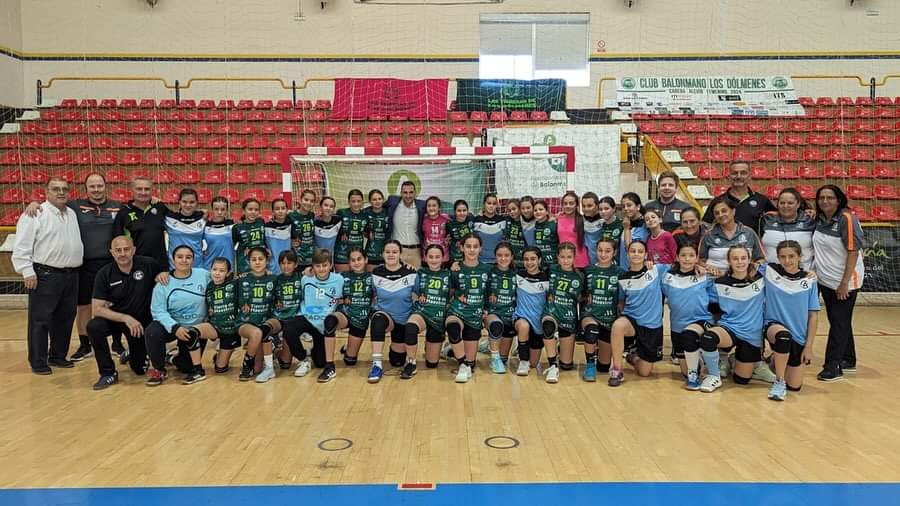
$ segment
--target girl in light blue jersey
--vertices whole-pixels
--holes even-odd
[[[516,307],[513,313],[513,320],[518,340],[518,346],[517,351],[519,360],[516,374],[520,376],[527,376],[531,367],[537,367],[544,345],[541,320],[546,302],[546,296],[549,289],[549,272],[541,268],[542,251],[534,246],[527,246],[523,252],[523,267],[518,270],[516,277]]]
[[[315,249],[322,249],[328,251],[333,257],[336,241],[337,241],[342,223],[342,219],[335,214],[336,206],[336,201],[331,197],[326,196],[321,199],[320,204],[321,214],[315,219],[314,238]]]
[[[644,211],[640,197],[635,192],[628,192],[623,195],[620,201],[623,211],[622,225],[623,225],[621,246],[620,251],[619,265],[623,267],[629,265],[629,246],[632,241],[646,241],[649,236],[649,232],[644,223],[643,215]]]
[[[483,203],[482,214],[476,217],[472,224],[474,233],[479,236],[482,242],[482,247],[479,261],[483,263],[494,264],[495,262],[494,250],[499,243],[507,239],[507,218],[496,213],[499,202],[496,194],[489,193],[484,196]]]
[[[788,390],[799,391],[802,386],[803,366],[811,364],[813,356],[813,346],[817,328],[818,312],[820,308],[817,281],[801,268],[802,260],[802,247],[797,241],[786,240],[779,243],[776,248],[779,264],[769,264],[763,267],[766,286],[765,291],[765,335],[773,350],[776,380],[769,391],[769,400],[784,401]]]
[[[271,206],[273,213],[272,220],[265,223],[265,234],[266,246],[270,253],[270,257],[268,267],[269,272],[275,275],[281,274],[279,259],[282,252],[292,249],[292,222],[287,218],[288,212],[288,207],[284,199],[279,198],[272,201]]]
[[[403,367],[408,363],[415,364],[415,357],[408,357],[405,329],[406,324],[412,311],[413,293],[416,287],[417,272],[400,262],[401,246],[398,240],[387,240],[383,250],[384,264],[377,267],[372,273],[376,296],[370,327],[372,346],[373,365],[368,377],[369,383],[378,383],[383,376],[382,351],[387,333],[390,333],[391,341],[389,352],[389,363],[395,367]],[[410,344],[410,348],[414,349],[416,345]]]
[[[167,211],[165,221],[166,232],[168,237],[168,252],[170,269],[174,268],[174,261],[172,255],[177,247],[183,245],[190,247],[192,251],[198,252],[202,251],[202,244],[206,222],[204,212],[196,209],[198,198],[196,190],[185,188],[180,191],[179,198],[179,209],[173,212]],[[194,266],[199,268],[202,264],[202,259],[200,255],[195,255]]]
[[[526,246],[534,246],[535,238],[535,220],[533,208],[534,204],[534,198],[530,196],[525,196],[521,198],[519,203],[520,219],[522,230]]]
[[[210,216],[205,225],[203,239],[205,246],[202,264],[203,268],[210,270],[215,259],[220,258],[228,259],[229,265],[234,265],[234,258],[235,250],[232,235],[233,220],[228,217],[228,200],[224,197],[218,196],[212,199]]]
[[[597,244],[603,235],[603,226],[604,222],[600,213],[600,198],[593,192],[586,192],[581,198],[581,204],[584,223],[584,245],[589,256],[589,266],[597,265]]]

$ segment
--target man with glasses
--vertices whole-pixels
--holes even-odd
[[[53,177],[47,183],[47,200],[41,204],[41,213],[34,217],[23,214],[18,221],[12,259],[14,270],[23,276],[28,294],[28,359],[33,373],[46,376],[52,373],[50,367],[71,368],[74,363],[66,359],[70,343],[73,323],[76,315],[78,286],[78,268],[82,263],[84,252],[76,213],[67,206],[68,183],[61,178]]]

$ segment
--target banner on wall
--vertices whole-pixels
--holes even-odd
[[[565,110],[566,100],[566,82],[562,79],[520,80],[510,79],[493,80],[477,79],[457,79],[456,109],[464,112],[479,111],[494,112],[492,111],[536,110],[548,112]]]
[[[619,195],[620,130],[617,125],[558,125],[549,127],[498,129],[492,128],[487,130],[488,145],[512,146],[535,145],[570,145],[575,147],[575,159],[574,190],[580,194],[590,190],[600,195]],[[496,160],[495,181],[496,190],[500,198],[520,197],[526,195],[543,198],[561,197],[566,190],[566,179],[562,160],[552,158],[548,160]]]
[[[424,199],[429,196],[438,196],[444,205],[445,211],[449,210],[456,199],[464,199],[474,207],[479,208],[486,192],[486,185],[491,168],[487,163],[449,164],[400,164],[350,163],[335,162],[324,165],[327,193],[339,199],[347,195],[351,189],[358,189],[366,196],[373,188],[383,192],[385,196],[400,195],[400,187],[406,180],[415,183],[417,191],[417,198]]]
[[[405,115],[411,120],[445,120],[447,116],[448,96],[448,79],[405,80],[389,78],[379,79],[340,78],[335,80],[331,119],[338,120],[366,120],[372,115]]]
[[[801,116],[805,113],[797,98],[792,79],[786,76],[627,76],[616,79],[618,108],[624,112],[675,115],[786,116]]]
[[[885,226],[883,227],[863,227],[865,246],[862,251],[864,256],[865,274],[864,283],[862,288],[863,292],[900,292],[900,226]]]

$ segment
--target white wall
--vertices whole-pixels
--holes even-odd
[[[569,89],[569,107],[588,107],[596,104],[599,77],[627,74],[681,73],[686,74],[847,74],[880,77],[898,70],[900,58],[875,60],[787,59],[735,61],[654,61],[645,58],[674,53],[714,54],[807,52],[811,53],[900,51],[896,27],[900,21],[900,2],[893,0],[863,0],[851,8],[846,0],[677,0],[638,0],[635,8],[626,10],[621,0],[506,0],[500,5],[454,6],[379,6],[354,4],[351,0],[330,0],[324,12],[316,0],[302,0],[306,21],[294,21],[297,0],[161,0],[153,10],[140,0],[28,0],[21,3],[21,47],[27,54],[105,54],[328,55],[353,56],[428,55],[477,56],[479,43],[478,16],[480,12],[590,11],[592,52],[603,39],[606,53],[597,54],[602,60],[592,64],[592,87]],[[301,80],[320,76],[477,77],[477,62],[427,63],[415,60],[401,63],[368,63],[355,61],[319,63],[234,62],[230,63],[37,61],[24,62],[23,96],[33,102],[35,80],[56,76],[111,75],[159,76],[171,81],[200,76],[262,76]],[[65,83],[44,91],[46,97],[164,97],[172,94],[156,85],[128,83]],[[289,98],[289,92],[273,86],[201,83],[183,94],[191,98],[220,97]],[[813,95],[862,95],[868,92],[851,81],[797,81],[801,93]],[[331,95],[331,86],[321,85],[305,95],[311,98]],[[5,12],[8,4],[17,9],[21,0],[1,0]],[[631,61],[610,61],[609,57],[638,57],[644,58]],[[895,80],[887,91],[900,95],[900,84]],[[878,10],[878,16],[866,16],[866,9]]]
[[[20,106],[24,104],[23,85],[23,65],[22,61],[4,54],[0,54],[0,105]],[[16,51],[22,51],[21,0],[0,0],[0,46]]]

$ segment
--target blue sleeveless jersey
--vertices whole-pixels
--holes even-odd
[[[396,324],[405,325],[412,310],[412,294],[417,284],[417,272],[404,266],[395,271],[390,271],[383,265],[379,265],[372,273],[377,300],[373,310],[387,313]]]
[[[265,233],[266,245],[270,252],[268,270],[274,274],[281,274],[280,267],[278,260],[279,255],[284,251],[291,249],[292,222],[288,221],[280,224],[274,221],[270,221],[265,224]]]
[[[330,273],[328,279],[322,280],[315,276],[303,276],[301,281],[303,297],[301,304],[301,314],[321,332],[324,332],[324,319],[335,310],[335,306],[342,300],[344,279],[340,274]]]
[[[619,276],[619,299],[625,302],[622,314],[633,318],[640,326],[648,328],[658,328],[662,326],[662,306],[661,283],[662,277],[668,270],[668,265],[655,265],[653,269],[647,270],[646,268],[639,271],[626,271]]]
[[[638,227],[632,227],[631,232],[631,241],[642,240],[645,244],[649,236],[649,230],[643,226]],[[628,246],[630,245],[624,243],[624,235],[619,251],[619,265],[627,267],[630,263],[628,259]],[[642,219],[640,223],[643,223]]]
[[[787,274],[778,264],[770,264],[764,267],[765,291],[765,303],[764,320],[766,324],[776,322],[785,326],[791,334],[792,339],[800,345],[806,345],[807,330],[809,311],[820,311],[817,280],[807,278],[807,272],[802,270],[794,275]]]
[[[531,221],[521,220],[522,231],[527,246],[534,246],[535,242],[535,221],[533,218]]]
[[[482,248],[479,257],[479,262],[493,264],[496,262],[494,250],[497,245],[506,238],[507,220],[505,216],[496,215],[489,217],[483,215],[479,215],[473,220],[472,225],[475,234],[481,238],[482,242]]]
[[[203,239],[206,245],[205,248],[202,265],[207,270],[211,269],[214,258],[219,257],[223,257],[229,260],[233,271],[234,269],[234,258],[235,250],[232,238],[232,228],[234,224],[230,218],[221,223],[206,222],[203,234]]]
[[[752,281],[735,279],[727,275],[715,280],[714,288],[710,292],[710,302],[717,302],[724,313],[717,323],[732,332],[736,337],[756,347],[762,347],[762,338],[765,297],[765,281],[763,277],[758,277]]]
[[[590,221],[588,217],[585,217],[584,222],[584,245],[588,253],[590,265],[594,265],[598,262],[596,249],[598,242],[602,236],[603,230],[603,221],[598,215],[596,220]]]
[[[699,275],[694,272],[686,273],[677,272],[670,268],[669,272],[664,275],[662,281],[662,290],[670,310],[670,323],[672,332],[681,332],[689,325],[696,322],[707,322],[713,319],[708,309],[709,299],[709,291],[715,281],[707,275]]]
[[[165,219],[165,225],[168,238],[168,247],[167,252],[170,269],[174,269],[174,265],[172,257],[174,250],[179,246],[185,245],[191,248],[194,253],[193,267],[199,267],[203,264],[202,245],[206,221],[203,212],[197,211],[190,216],[184,216],[178,212],[168,213]]]
[[[324,249],[330,252],[333,257],[335,245],[338,237],[342,223],[341,217],[334,215],[329,223],[318,218],[315,220],[314,233],[314,246],[316,250]]]
[[[537,334],[542,335],[541,319],[546,301],[546,296],[549,289],[549,274],[547,270],[542,270],[533,275],[528,273],[525,269],[520,269],[516,276],[516,307],[513,313],[513,321],[520,319],[526,319]]]

